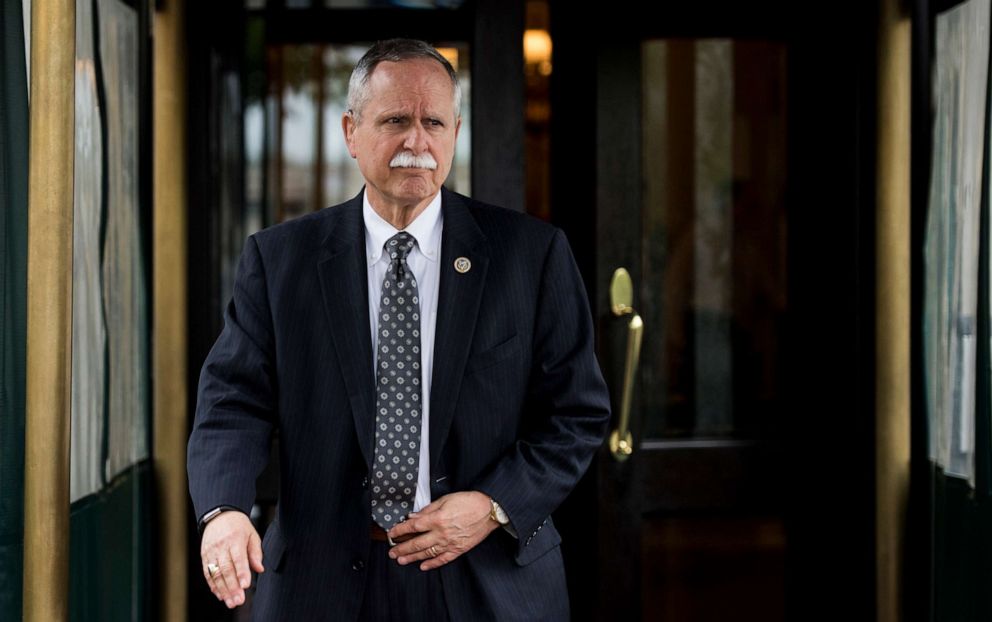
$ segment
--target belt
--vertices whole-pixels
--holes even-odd
[[[393,545],[401,543],[420,535],[419,533],[413,533],[404,535],[391,539],[382,527],[374,523],[370,523],[370,534],[371,540],[379,542],[387,542]]]

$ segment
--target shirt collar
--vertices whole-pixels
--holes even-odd
[[[439,261],[442,224],[441,195],[439,191],[427,206],[404,230],[414,237],[417,243],[414,248],[418,248],[422,255],[431,261]],[[368,265],[371,266],[380,260],[385,243],[394,235],[400,231],[376,213],[369,202],[367,189],[363,193],[363,213]]]

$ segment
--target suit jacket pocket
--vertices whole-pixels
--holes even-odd
[[[478,353],[471,353],[466,366],[466,373],[473,373],[493,366],[510,357],[518,352],[520,347],[520,340],[517,334],[515,334],[496,345]]]
[[[269,570],[278,571],[282,563],[286,549],[286,543],[276,520],[267,529],[262,541],[263,561],[263,565],[267,571]]]

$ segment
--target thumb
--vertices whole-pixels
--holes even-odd
[[[256,531],[252,531],[248,544],[248,554],[250,566],[255,572],[260,573],[264,572],[264,567],[262,563],[263,557],[261,546],[261,541]]]

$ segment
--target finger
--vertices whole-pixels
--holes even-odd
[[[427,517],[443,507],[445,497],[443,497],[434,501],[417,511],[409,513],[407,522],[410,522],[410,519],[416,519],[422,517]]]
[[[219,600],[223,600],[222,593],[223,582],[219,583],[211,574],[208,566],[210,562],[207,561],[207,557],[202,559],[203,574],[211,591]],[[214,572],[218,574],[217,579],[220,579],[218,570]]]
[[[253,532],[249,538],[248,551],[248,556],[251,568],[258,573],[263,573],[265,569],[262,562],[263,560],[263,554],[261,546],[261,540],[257,533],[258,532]]]
[[[411,563],[437,558],[446,552],[445,548],[439,545],[435,544],[407,555],[400,556],[396,561],[401,565],[405,565]]]
[[[210,585],[212,593],[221,601],[226,602],[230,597],[230,593],[221,569],[220,555],[213,553],[204,558],[204,572],[208,579],[208,584]],[[209,565],[211,563],[206,560],[214,560],[211,562],[217,566],[212,575],[210,574]]]
[[[248,561],[246,548],[236,546],[231,549],[232,559],[234,566],[233,570],[235,575],[235,579],[238,587],[243,590],[250,586],[251,576]],[[249,536],[249,543],[252,541]]]
[[[227,589],[227,594],[224,600],[226,605],[230,608],[232,608],[243,603],[243,592],[238,583],[235,567],[232,558],[231,552],[229,550],[226,560],[219,564],[221,568],[221,574]]]
[[[415,535],[420,532],[426,531],[426,529],[421,528],[421,522],[411,514],[411,517],[404,521],[398,523],[391,528],[388,532],[389,536],[395,540],[401,537],[411,535]]]
[[[412,555],[427,548],[432,544],[436,545],[440,548],[443,543],[439,542],[437,537],[431,534],[423,534],[390,548],[389,554],[390,558],[395,559],[405,556]]]
[[[420,566],[421,571],[426,571],[441,567],[459,557],[460,553],[452,551],[445,551],[436,557],[423,562]]]
[[[388,531],[388,536],[394,539],[414,533],[416,531],[412,525],[413,520],[407,520],[396,525],[389,530]]]
[[[400,557],[396,560],[399,565],[403,566],[417,562],[436,559],[448,552],[439,546],[434,545],[434,549],[432,552],[431,547]]]
[[[408,530],[415,533],[417,532],[424,533],[440,529],[445,521],[447,516],[446,513],[439,511],[440,507],[426,514],[421,513],[417,516],[410,519],[401,524]]]

